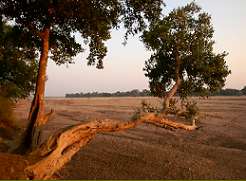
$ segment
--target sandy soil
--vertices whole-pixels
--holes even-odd
[[[70,163],[65,166],[58,174],[61,179],[246,179],[246,97],[214,97],[207,99],[197,99],[200,108],[202,112],[202,117],[199,123],[201,129],[191,132],[180,130],[172,131],[150,125],[142,125],[136,128],[123,132],[98,134],[94,140],[75,155]],[[84,98],[76,99],[54,98],[47,98],[47,109],[54,108],[56,112],[55,116],[46,126],[43,138],[44,139],[56,130],[88,119],[115,118],[125,120],[129,119],[133,113],[140,105],[141,100],[145,100],[154,104],[158,105],[160,101],[154,98]],[[20,126],[25,126],[25,122],[30,104],[30,101],[23,101],[18,103],[15,113],[19,119]]]

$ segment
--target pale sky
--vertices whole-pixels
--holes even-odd
[[[138,37],[130,38],[126,46],[122,46],[124,31],[112,31],[112,39],[107,42],[108,53],[104,60],[104,69],[100,70],[93,66],[87,66],[87,59],[88,51],[78,55],[75,59],[76,64],[58,66],[51,60],[49,60],[47,73],[48,77],[48,81],[46,83],[46,96],[63,96],[67,93],[86,92],[91,92],[95,91],[102,92],[128,91],[134,89],[148,89],[148,80],[144,75],[143,69],[145,60],[149,59],[150,53],[145,48],[142,42],[139,41]],[[197,0],[196,2],[207,12],[212,16],[212,22],[215,30],[214,39],[216,42],[215,49],[218,52],[226,51],[230,54],[226,57],[227,64],[232,72],[232,74],[228,76],[225,88],[234,88],[241,89],[246,83],[246,0]],[[191,0],[165,0],[166,6],[165,11],[187,4]]]

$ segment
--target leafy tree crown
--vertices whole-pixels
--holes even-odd
[[[0,0],[0,12],[3,17],[14,21],[16,26],[27,32],[25,33],[31,32],[32,43],[34,47],[40,48],[41,41],[40,37],[44,28],[50,28],[50,48],[51,58],[58,64],[71,63],[74,56],[83,51],[82,45],[75,41],[74,33],[79,32],[84,40],[89,43],[90,53],[88,57],[88,64],[91,65],[97,64],[97,68],[103,68],[102,61],[108,51],[104,43],[110,38],[110,32],[112,28],[118,28],[122,24],[126,29],[126,39],[130,34],[135,34],[143,30],[150,23],[156,21],[159,17],[161,12],[161,8],[163,4],[162,0],[79,0]]]
[[[162,19],[151,26],[149,30],[144,32],[142,39],[148,49],[152,51],[150,59],[145,62],[145,69],[144,67],[145,74],[149,79],[150,88],[152,93],[157,96],[162,97],[167,93],[177,80],[177,74],[175,70],[177,70],[177,57],[179,58],[180,62],[178,73],[178,77],[180,77],[181,81],[178,91],[183,98],[194,92],[206,93],[212,91],[212,92],[221,89],[224,85],[225,79],[230,72],[226,65],[225,58],[227,54],[226,52],[216,54],[213,50],[214,41],[212,39],[214,31],[211,22],[211,18],[207,13],[203,12],[199,6],[193,2],[185,6],[175,9]]]

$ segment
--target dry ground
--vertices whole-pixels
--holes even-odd
[[[246,97],[213,97],[208,99],[197,99],[202,113],[202,118],[198,124],[202,128],[192,132],[181,130],[172,131],[150,125],[142,125],[138,127],[124,132],[99,134],[91,143],[83,148],[73,157],[72,161],[63,168],[58,174],[61,179],[246,179]],[[47,109],[54,108],[56,113],[53,119],[47,124],[43,140],[57,129],[89,119],[114,118],[125,120],[130,119],[133,113],[140,105],[141,100],[146,100],[158,106],[160,100],[152,98],[80,98],[76,99],[54,98],[47,98]],[[24,126],[30,104],[30,101],[22,101],[17,104],[16,114],[19,119],[19,125]]]

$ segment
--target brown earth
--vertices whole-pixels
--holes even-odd
[[[147,124],[123,132],[98,134],[94,140],[75,155],[70,163],[65,166],[58,174],[60,179],[246,179],[246,97],[213,97],[208,99],[196,99],[199,103],[201,111],[201,118],[198,124],[201,128],[192,132],[188,132],[183,130],[175,130],[173,131]],[[47,98],[47,110],[54,107],[56,114],[53,119],[46,125],[43,137],[44,139],[58,129],[86,120],[90,119],[113,118],[125,120],[130,119],[135,110],[140,106],[141,100],[145,100],[159,106],[160,100],[153,98],[80,98],[76,99],[54,98]],[[15,113],[19,120],[19,126],[24,127],[26,124],[25,120],[29,111],[30,102],[26,100],[18,103],[16,107]],[[1,164],[7,161],[0,154]]]
[[[0,156],[0,179],[26,179],[26,177],[23,171],[25,167],[29,165],[28,161],[21,156],[20,155],[16,155],[5,153],[1,153]]]

